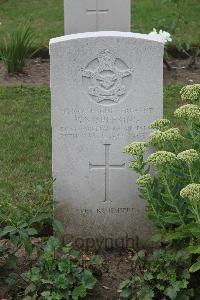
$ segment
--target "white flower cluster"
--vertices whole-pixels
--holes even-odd
[[[193,103],[199,100],[200,100],[200,84],[194,84],[192,85],[188,85],[182,88],[180,92],[181,96],[181,99],[184,100],[189,100],[193,102]]]
[[[165,130],[168,129],[171,123],[170,120],[166,119],[159,119],[150,124],[149,128],[152,129],[157,129],[163,131],[161,130]]]
[[[194,121],[199,123],[200,121],[200,108],[196,105],[192,104],[188,104],[183,106],[182,106],[175,110],[174,115],[179,118],[182,118],[189,121]]]
[[[150,37],[154,38],[158,39],[156,38],[161,38],[161,39],[163,42],[165,44],[169,42],[172,42],[172,39],[170,33],[162,30],[161,29],[158,33],[157,31],[154,27],[153,31],[148,34]]]
[[[189,164],[191,164],[199,159],[199,156],[197,151],[193,149],[189,149],[179,153],[177,156],[178,159],[185,162]]]
[[[181,197],[186,198],[187,198],[192,201],[199,201],[200,199],[200,184],[197,184],[193,183],[188,185],[180,191],[180,193]]]
[[[143,155],[146,149],[146,143],[144,142],[134,142],[130,144],[124,148],[124,152],[125,152],[132,155],[132,156],[134,155],[138,156],[136,155]]]
[[[151,174],[145,174],[147,175],[142,175],[137,179],[136,183],[139,185],[143,186],[147,186],[151,184],[152,183],[152,179],[150,175]]]
[[[180,134],[180,130],[177,128],[171,128],[165,131],[162,131],[158,130],[150,134],[149,138],[149,142],[150,144],[155,146],[161,144],[159,143],[168,142],[178,142],[183,140],[185,138]]]
[[[167,165],[171,165],[175,163],[176,163],[177,159],[175,154],[171,152],[165,151],[157,151],[157,152],[150,155],[147,161],[154,166],[158,168],[161,167],[167,167]]]

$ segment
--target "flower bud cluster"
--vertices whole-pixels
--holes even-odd
[[[142,175],[138,178],[136,182],[138,185],[147,186],[151,184],[152,183],[152,179],[150,175],[151,174],[145,174],[147,175]]]
[[[190,150],[186,150],[178,154],[177,157],[178,159],[185,162],[189,164],[191,164],[199,159],[199,155],[197,151],[193,149],[188,149]]]
[[[125,152],[132,155],[132,156],[135,155],[135,156],[139,155],[143,155],[146,149],[146,143],[144,142],[134,142],[130,144],[124,148],[124,152]]]
[[[177,162],[177,158],[175,154],[171,152],[165,151],[157,151],[157,152],[150,155],[147,161],[154,166],[158,168],[163,166],[167,168],[167,165],[172,165]]]
[[[174,113],[175,116],[181,118],[182,118],[189,121],[194,121],[200,123],[200,108],[196,105],[192,104],[188,104],[183,106],[182,106],[177,109]]]
[[[151,129],[155,129],[163,131],[169,128],[171,122],[169,121],[171,120],[165,119],[159,119],[155,121],[151,124],[150,124],[149,128]]]
[[[150,134],[149,139],[149,143],[152,145],[156,145],[165,142],[176,142],[181,141],[185,138],[180,134],[180,130],[177,128],[171,128],[165,131],[161,131],[159,130],[154,132]]]
[[[188,185],[180,191],[180,194],[182,198],[187,198],[191,201],[200,201],[200,184],[197,184],[193,183]]]
[[[188,85],[182,88],[180,92],[181,96],[181,99],[184,100],[189,100],[194,103],[195,102],[199,101],[200,99],[200,84],[194,84],[192,85]]]

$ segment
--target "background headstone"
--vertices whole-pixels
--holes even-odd
[[[71,239],[81,246],[89,246],[98,248],[110,245],[119,246],[120,238],[125,243],[132,241],[140,246],[147,243],[151,228],[145,213],[145,203],[138,196],[138,190],[135,182],[138,175],[128,168],[128,155],[121,152],[123,147],[134,141],[144,141],[149,134],[148,125],[156,119],[162,117],[163,99],[163,46],[161,42],[152,40],[147,35],[115,32],[98,32],[73,35],[52,39],[50,43],[51,72],[52,112],[53,151],[53,175],[56,180],[54,186],[54,195],[56,203],[55,215],[63,222],[67,233]]]
[[[131,7],[130,0],[64,0],[64,12],[65,30],[65,34],[81,33],[85,32],[106,31],[130,31],[131,17]]]

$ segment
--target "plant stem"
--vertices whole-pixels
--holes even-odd
[[[167,177],[163,176],[165,188],[166,188],[168,194],[171,201],[172,206],[174,207],[177,213],[182,224],[185,225],[185,223],[182,216],[180,211],[172,194],[166,178]]]
[[[194,183],[195,180],[193,174],[192,175],[191,165],[189,164],[187,164],[189,172],[189,174],[191,178],[191,183]]]
[[[147,192],[149,205],[150,205],[155,215],[157,220],[158,220],[159,224],[162,228],[163,229],[165,229],[164,225],[160,222],[160,219],[156,210],[153,204],[153,197],[151,195],[151,191],[150,193],[148,186],[146,189]]]

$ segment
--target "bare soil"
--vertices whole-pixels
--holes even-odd
[[[90,296],[89,294],[86,298],[88,300],[115,300],[119,299],[119,295],[118,291],[120,283],[131,276],[135,272],[134,267],[133,261],[131,259],[131,252],[127,251],[113,251],[111,252],[106,252],[102,254],[104,261],[103,267],[101,269],[101,273],[99,277],[97,273],[97,279],[99,279],[99,283]]]
[[[26,85],[41,86],[45,85],[49,86],[50,74],[50,64],[49,59],[37,58],[28,61],[23,74],[7,75],[6,71],[2,61],[0,61],[0,85],[22,85],[20,84]],[[168,62],[171,68],[172,69],[168,70],[165,64],[164,66],[164,83],[166,84],[183,83],[187,84],[200,82],[200,58],[198,58],[196,64],[191,67],[189,65],[191,60],[187,59],[180,59],[169,57]]]

